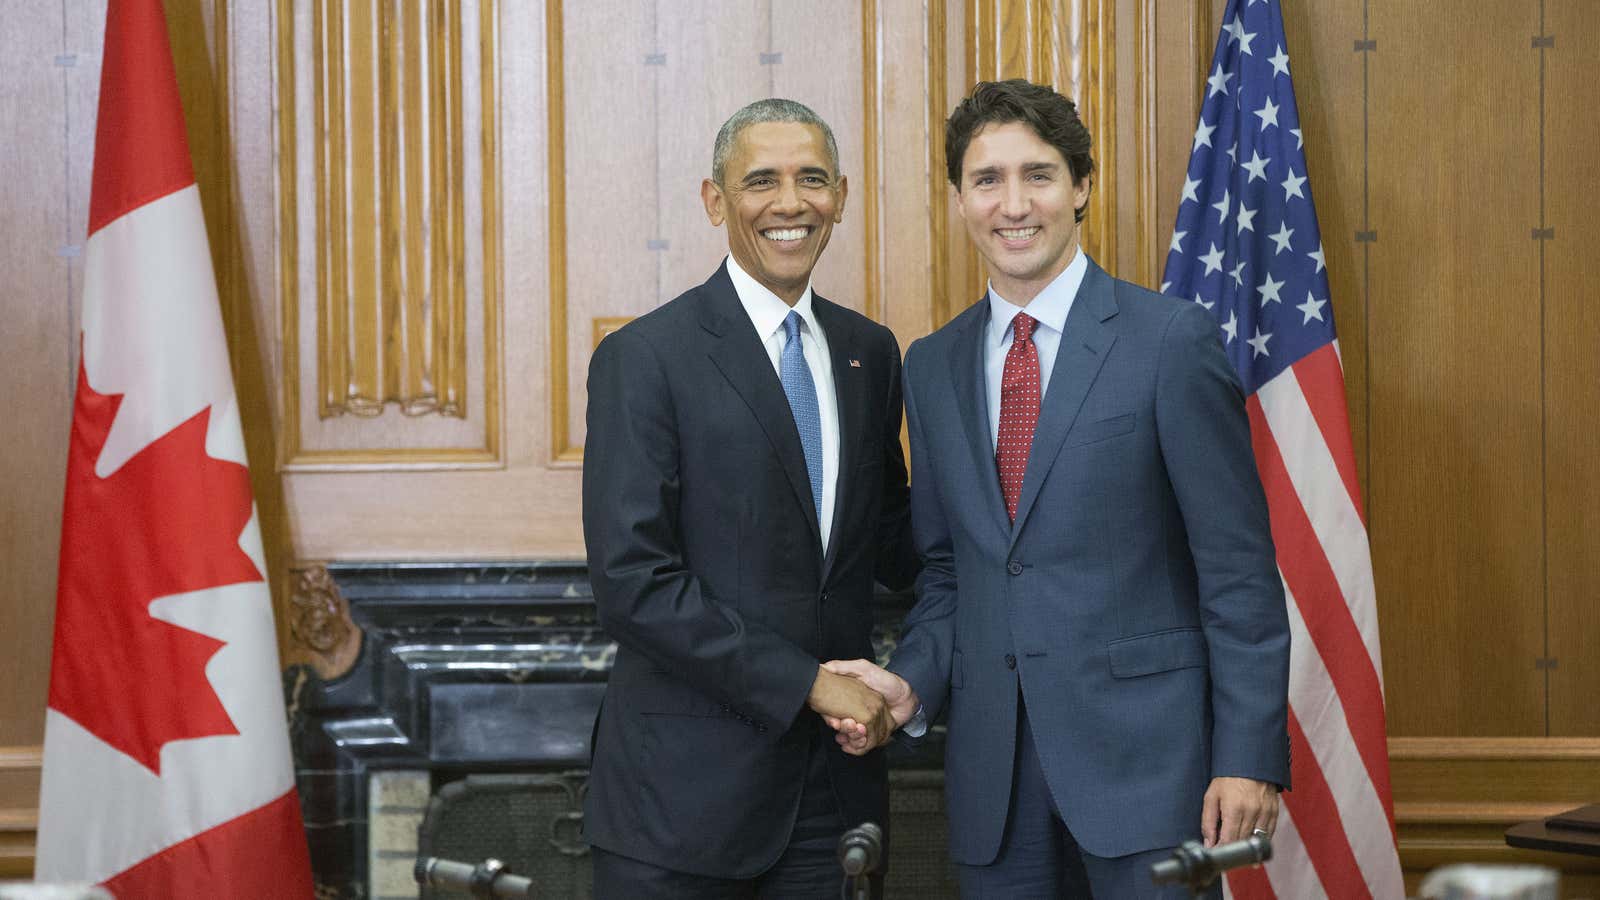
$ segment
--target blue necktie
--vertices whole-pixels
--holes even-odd
[[[798,313],[791,310],[783,322],[786,340],[781,356],[780,369],[781,382],[798,430],[806,462],[816,514],[820,525],[822,501],[823,459],[819,405],[814,380],[803,353],[800,330],[801,320]]]

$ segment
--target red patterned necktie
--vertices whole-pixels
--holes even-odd
[[[1036,320],[1024,313],[1017,313],[1012,321],[1013,341],[1007,355],[1002,376],[1000,417],[997,436],[996,463],[1003,494],[1010,519],[1014,522],[1033,438],[1039,415],[1041,396],[1039,363],[1037,349],[1031,338]]]

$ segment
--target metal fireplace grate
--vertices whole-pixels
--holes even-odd
[[[419,832],[418,854],[474,863],[493,856],[506,863],[511,871],[534,879],[536,897],[565,898],[591,897],[591,872],[588,847],[581,839],[583,772],[530,775],[473,775],[443,786],[431,800]],[[455,900],[462,895],[424,889],[423,900]]]

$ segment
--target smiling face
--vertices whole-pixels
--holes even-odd
[[[963,155],[956,205],[972,240],[988,264],[995,289],[1010,302],[1024,306],[1070,264],[1079,244],[1075,211],[1087,202],[1091,185],[1088,176],[1074,184],[1067,161],[1060,152],[1022,121],[988,124],[973,136]]]
[[[759,122],[741,130],[724,165],[722,186],[709,178],[702,183],[702,199],[712,225],[727,225],[729,252],[741,268],[787,303],[794,304],[804,292],[814,267],[828,242],[832,226],[841,220],[847,192],[847,180],[833,172],[822,131],[814,125],[786,122]]]

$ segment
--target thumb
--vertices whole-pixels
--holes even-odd
[[[860,678],[869,670],[871,664],[862,658],[853,660],[835,660],[822,663],[823,668],[834,674]]]

